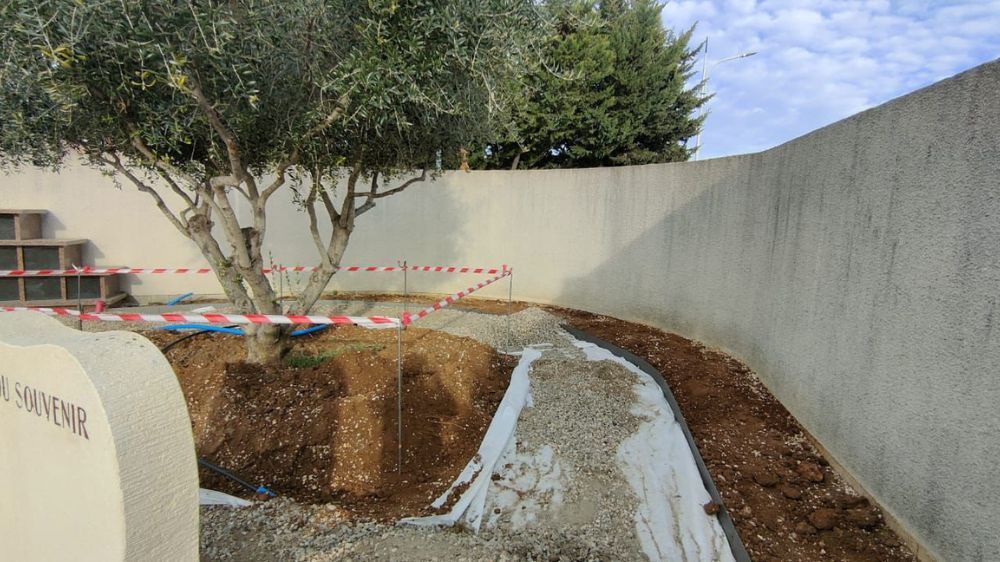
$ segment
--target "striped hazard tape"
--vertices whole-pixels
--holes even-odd
[[[421,310],[413,314],[405,313],[402,318],[402,324],[406,326],[436,311],[446,307],[476,291],[512,274],[512,270],[504,266],[502,273],[477,284],[464,290],[449,296],[427,308]]]
[[[207,274],[212,273],[212,269],[208,268],[137,268],[123,267],[103,268],[84,267],[76,269],[50,269],[28,270],[0,270],[0,277],[57,276],[107,274]]]
[[[502,268],[491,268],[460,266],[407,266],[409,271],[441,272],[450,273],[496,274],[505,270],[506,266]]]
[[[503,271],[503,268],[476,267],[466,266],[414,266],[404,265],[402,266],[345,266],[338,269],[338,271],[355,272],[379,272],[410,271],[456,273],[493,274]],[[297,272],[314,271],[319,269],[318,267],[298,266],[279,266],[272,269],[264,269],[265,273],[273,271],[293,271]]]
[[[335,271],[352,272],[384,272],[401,271],[405,268],[402,266],[342,266]],[[320,267],[314,266],[276,266],[276,267],[263,269],[264,273],[269,273],[278,271],[309,272],[318,271]]]
[[[209,274],[214,271],[210,268],[144,268],[122,267],[97,268],[93,267],[83,267],[78,269],[0,270],[0,277],[72,276],[80,275],[117,274]],[[347,266],[341,267],[336,271],[347,272],[376,272],[415,271],[455,273],[495,274],[504,270],[499,268],[460,266],[407,266]],[[315,266],[278,266],[263,269],[263,273],[282,272],[311,272],[320,269]]]
[[[43,313],[48,315],[73,317],[86,320],[147,322],[173,322],[223,324],[274,324],[295,325],[320,324],[353,325],[369,328],[392,328],[401,325],[401,319],[380,316],[366,317],[302,315],[227,314],[211,313],[194,314],[174,313],[149,314],[145,313],[98,313],[84,312],[63,308],[0,307],[0,311],[5,312],[30,311]]]
[[[370,328],[388,328],[408,325],[469,295],[505,277],[512,275],[513,270],[505,265],[500,268],[478,268],[458,266],[409,266],[393,267],[371,266],[353,266],[345,269],[349,271],[391,271],[408,269],[412,270],[466,273],[500,273],[490,278],[464,290],[448,296],[434,304],[413,314],[405,313],[401,319],[381,316],[364,317],[344,316],[237,314],[205,313],[198,314],[178,313],[123,313],[85,312],[59,307],[0,307],[0,312],[32,311],[57,316],[75,317],[84,320],[145,322],[182,322],[186,323],[315,325],[323,324],[354,325]],[[61,275],[116,273],[209,273],[212,269],[164,268],[82,268],[66,270],[0,270],[0,276]],[[283,266],[282,270],[297,270]]]

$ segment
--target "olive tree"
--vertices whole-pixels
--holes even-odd
[[[304,315],[315,304],[339,266],[357,218],[385,198],[427,179],[436,157],[490,133],[506,103],[505,85],[531,66],[529,45],[540,23],[532,0],[289,0],[285,1],[107,0],[7,0],[0,12],[0,163],[9,169],[24,165],[57,168],[73,153],[146,194],[176,229],[195,243],[210,264],[228,298],[242,312],[277,314],[283,309],[263,270],[262,247],[268,228],[268,204],[279,190],[295,190],[320,261],[289,312]],[[253,362],[277,362],[288,349],[288,328],[268,325],[249,328],[246,357]],[[384,184],[389,177],[400,181],[391,189]]]

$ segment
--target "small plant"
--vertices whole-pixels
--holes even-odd
[[[287,365],[293,368],[300,369],[317,367],[328,359],[338,355],[335,351],[325,350],[315,355],[314,354],[291,352],[286,358]]]
[[[299,352],[293,352],[288,355],[285,360],[288,366],[296,369],[313,368],[322,364],[327,360],[335,357],[344,353],[370,350],[376,352],[381,351],[385,345],[369,343],[352,343],[350,344],[343,344],[331,349],[323,350],[316,354]]]

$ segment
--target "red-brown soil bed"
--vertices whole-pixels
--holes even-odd
[[[430,502],[449,486],[476,451],[508,384],[513,362],[472,339],[411,327],[403,333],[403,459],[401,472],[397,472],[397,394],[396,331],[340,327],[296,339],[288,364],[271,368],[243,363],[244,350],[242,337],[222,334],[197,335],[171,348],[166,355],[178,376],[191,416],[197,454],[257,484],[264,484],[279,494],[307,502],[333,502],[360,516],[387,519],[427,513]],[[247,491],[205,469],[200,469],[201,485],[246,497]],[[145,334],[162,347],[180,336],[155,332]]]
[[[322,298],[326,300],[405,303],[427,306],[440,301],[443,296],[427,294],[410,294],[405,296],[401,294],[391,293],[339,291],[324,294]],[[449,309],[479,312],[489,314],[507,314],[508,310],[513,313],[519,312],[534,305],[530,303],[517,301],[509,302],[507,300],[483,298],[476,296],[469,296],[450,304]],[[196,297],[183,302],[187,304],[228,304],[224,299],[216,298],[202,298]],[[291,296],[286,296],[284,300],[292,300]],[[464,283],[455,286],[460,286],[464,288]],[[163,302],[149,304],[164,304]]]
[[[448,308],[482,313],[503,315],[509,312],[516,313],[532,306],[530,303],[483,298],[472,296],[456,301]],[[426,306],[440,301],[441,297],[436,295],[416,294],[404,296],[399,294],[387,293],[345,292],[341,291],[324,297],[334,299],[373,302],[381,302],[408,303]]]
[[[849,488],[811,443],[803,439],[807,432],[742,363],[685,338],[644,325],[592,314],[553,307],[549,310],[566,318],[571,325],[638,355],[660,371],[673,392],[709,470],[752,558],[756,561],[825,560],[850,561],[908,561],[916,559],[893,531],[884,524],[880,510],[862,497],[846,492]]]

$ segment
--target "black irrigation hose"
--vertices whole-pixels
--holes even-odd
[[[188,339],[201,334],[213,332],[213,330],[200,330],[183,336],[169,343],[160,349],[161,353],[166,353],[170,349],[176,345]],[[239,325],[235,325],[225,326],[227,328],[234,328]]]
[[[567,324],[560,326],[577,339],[595,344],[632,363],[655,380],[661,388],[664,396],[682,430],[692,453],[703,482],[714,503],[720,506],[717,517],[729,543],[733,556],[737,562],[751,562],[750,557],[727,510],[719,492],[701,456],[693,437],[680,409],[675,397],[660,372],[642,358],[624,349],[609,343]]]
[[[263,485],[257,486],[250,483],[231,472],[216,465],[204,459],[199,457],[197,461],[199,465],[219,474],[231,480],[253,492],[259,494],[263,494],[272,497],[277,495]]]

